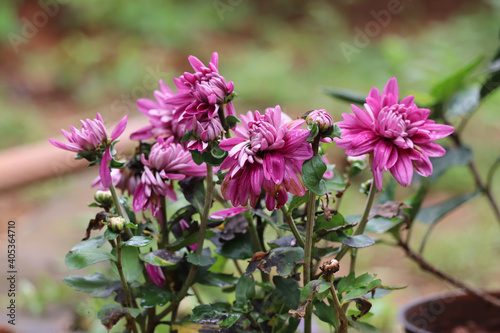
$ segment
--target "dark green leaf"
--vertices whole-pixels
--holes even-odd
[[[372,245],[376,242],[373,239],[368,236],[364,235],[360,235],[350,236],[342,232],[338,232],[338,237],[339,239],[342,243],[351,247],[358,248],[367,247]]]
[[[238,320],[240,318],[241,314],[237,313],[229,313],[226,319],[223,320],[220,324],[221,327],[230,327],[235,324]]]
[[[325,164],[320,155],[315,155],[310,159],[304,162],[302,169],[302,175],[304,183],[306,187],[317,195],[321,196],[327,193],[327,189],[323,176],[327,168]]]
[[[186,142],[194,140],[196,140],[196,138],[193,134],[193,131],[191,130],[185,132],[181,139],[181,142]]]
[[[276,267],[277,273],[282,276],[286,276],[292,273],[295,267],[303,261],[304,252],[302,248],[298,247],[283,247],[281,248],[271,249],[266,256],[258,260],[254,260],[250,262],[244,275],[250,275],[258,268],[268,275],[271,271],[272,267]]]
[[[144,289],[142,293],[141,307],[146,308],[151,308],[157,306],[162,306],[167,304],[174,297],[171,291],[165,288],[156,285],[152,285]]]
[[[467,78],[474,69],[479,65],[483,58],[481,55],[471,62],[457,71],[435,85],[433,87],[430,92],[437,102],[441,102],[446,100],[452,96],[455,92],[462,88]]]
[[[101,321],[104,326],[109,330],[122,318],[129,313],[134,317],[135,317],[140,313],[140,309],[125,308],[119,305],[115,304],[107,304],[102,307],[98,312],[97,316]]]
[[[152,238],[145,236],[134,236],[128,240],[124,242],[123,241],[123,246],[139,247],[143,247],[149,245],[153,240]]]
[[[231,309],[230,305],[222,302],[217,302],[219,303],[205,304],[197,306],[192,310],[192,314],[191,319],[193,322],[200,323],[208,322],[213,323],[220,322],[228,318],[228,313]]]
[[[142,263],[138,258],[138,250],[133,247],[122,247],[122,260],[121,264],[125,278],[128,282],[132,282],[136,280],[143,271],[143,267]],[[115,262],[111,262],[111,267],[117,276],[119,275]]]
[[[379,233],[384,233],[395,227],[400,225],[405,220],[401,218],[392,218],[378,217],[374,217],[368,221],[366,226],[365,233],[372,233],[370,232]]]
[[[231,274],[217,273],[218,272],[207,271],[207,273],[203,275],[202,279],[198,281],[200,284],[217,287],[222,287],[230,285],[234,285],[239,280]]]
[[[215,250],[216,253],[225,257],[233,259],[247,259],[252,257],[254,253],[253,243],[251,237],[249,233],[237,233],[232,240],[222,242]]]
[[[65,261],[67,267],[72,270],[80,269],[98,262],[109,260],[116,260],[116,258],[108,251],[102,249],[90,248],[79,248],[81,249],[73,250],[69,251],[66,256]]]
[[[62,279],[66,284],[76,290],[85,292],[90,293],[100,290],[104,290],[109,286],[114,285],[121,282],[116,279],[108,279],[100,272],[90,275],[85,277],[77,276],[72,276]]]
[[[422,222],[431,225],[435,223],[441,219],[445,215],[461,205],[466,202],[472,199],[481,193],[480,191],[476,191],[475,193],[459,195],[438,204],[427,207],[421,209],[416,218]]]
[[[227,124],[229,128],[232,128],[236,126],[240,121],[240,119],[235,116],[229,115],[225,117],[226,124]]]
[[[136,223],[136,219],[135,212],[131,208],[128,203],[128,198],[126,197],[120,197],[119,202],[120,200],[120,205],[122,206],[125,211],[125,212],[129,218],[130,222],[135,226],[131,226],[128,224],[125,226],[133,229],[137,229]]]
[[[100,236],[94,237],[90,239],[83,241],[76,245],[71,249],[73,251],[86,248],[96,248],[101,247],[105,242],[106,244],[106,239],[102,235]]]
[[[255,283],[253,279],[248,276],[242,275],[244,276],[241,276],[236,285],[235,294],[236,303],[242,304],[246,304],[247,300],[251,302],[255,295]]]
[[[366,102],[366,96],[363,95],[357,92],[355,92],[343,89],[331,88],[328,87],[324,89],[325,93],[340,100],[355,104],[362,105]]]
[[[184,196],[186,200],[194,206],[200,214],[203,212],[205,198],[204,177],[190,177],[186,179],[179,181],[179,185]]]
[[[346,188],[347,184],[346,182],[341,175],[334,171],[334,177],[331,179],[325,179],[326,186],[328,191],[344,191]]]
[[[280,276],[273,276],[273,282],[276,287],[274,295],[290,309],[296,309],[298,306],[300,298],[300,294],[298,282],[294,279],[290,278],[284,278]]]
[[[365,293],[378,286],[380,286],[380,280],[366,273],[356,277],[354,272],[350,272],[348,276],[342,278],[337,285],[337,292],[340,294],[347,293],[353,290],[361,289],[365,290]]]
[[[468,147],[463,146],[456,148],[448,148],[445,155],[441,157],[435,158],[430,158],[433,166],[433,171],[432,175],[428,178],[431,183],[435,183],[450,167],[462,165],[467,165],[471,160],[473,155],[472,150]]]
[[[211,266],[216,262],[217,258],[216,258],[206,255],[194,253],[189,253],[187,257],[187,261],[194,265],[199,266]]]
[[[295,237],[296,236],[290,235],[283,237],[273,240],[269,241],[268,244],[271,248],[286,247],[292,246],[292,242],[294,241]]]
[[[312,141],[313,143],[314,139],[319,133],[318,122],[317,124],[316,122],[311,125],[308,126],[308,131],[309,129],[310,133],[307,139],[307,142],[311,143]]]
[[[303,204],[307,202],[309,196],[307,192],[304,196],[294,196],[289,204],[288,209],[288,213],[291,214],[292,214],[293,210],[299,207]]]
[[[106,240],[113,240],[117,238],[119,234],[118,232],[111,231],[110,229],[106,229],[104,233],[104,236]]]
[[[320,320],[329,324],[336,328],[338,327],[338,321],[336,317],[336,314],[334,306],[333,307],[333,302],[330,301],[332,304],[328,305],[325,302],[321,301],[317,301],[313,303],[315,308],[313,312]]]
[[[451,120],[470,116],[478,107],[480,102],[479,87],[475,86],[462,91],[455,93],[447,104],[445,110],[445,116],[447,120]]]
[[[122,161],[117,161],[114,157],[111,159],[110,166],[112,168],[114,168],[119,169],[125,166],[126,162]]]
[[[174,253],[166,250],[161,249],[155,251],[140,255],[139,258],[144,261],[154,266],[165,267],[174,265],[178,263],[182,258],[177,257]]]

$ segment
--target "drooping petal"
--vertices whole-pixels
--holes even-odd
[[[117,125],[114,129],[111,135],[111,141],[113,141],[119,137],[122,134],[126,127],[127,123],[127,116],[124,116]]]
[[[413,174],[413,166],[411,161],[408,155],[403,153],[403,154],[400,153],[398,159],[395,164],[390,170],[393,175],[400,185],[405,186],[409,186],[411,182]]]

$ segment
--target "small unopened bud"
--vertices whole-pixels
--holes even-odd
[[[321,271],[322,271],[326,274],[330,275],[335,273],[340,269],[340,265],[338,261],[336,259],[332,259],[329,261],[325,262],[324,261],[320,267]]]
[[[113,199],[112,195],[110,191],[100,191],[100,190],[96,192],[94,196],[95,201],[100,204],[104,207],[111,207],[113,204]]]
[[[123,230],[125,225],[125,221],[124,218],[120,217],[113,217],[109,219],[108,218],[109,228],[112,230],[110,231],[119,232]]]
[[[332,131],[334,123],[332,116],[326,112],[323,108],[319,110],[315,110],[309,111],[304,115],[306,118],[306,122],[308,125],[312,125],[317,122],[320,134],[330,134]]]

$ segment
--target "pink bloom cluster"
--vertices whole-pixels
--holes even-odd
[[[176,201],[177,197],[172,182],[174,180],[182,180],[189,176],[206,176],[206,166],[201,166],[194,163],[189,152],[181,144],[175,143],[173,136],[166,139],[158,136],[158,140],[152,147],[148,159],[143,154],[141,159],[144,166],[144,170],[140,182],[137,186],[134,194],[133,207],[135,211],[145,210],[149,207],[154,217],[157,217],[160,210],[160,200],[161,196],[165,196],[169,200]]]
[[[71,133],[62,129],[63,134],[70,143],[62,143],[52,139],[48,139],[50,143],[58,148],[78,153],[78,157],[87,159],[90,162],[94,162],[100,159],[100,177],[103,188],[108,189],[112,182],[109,166],[112,158],[111,149],[111,143],[119,137],[125,129],[127,122],[127,115],[116,126],[109,137],[101,116],[98,112],[95,120],[86,119],[85,121],[81,120],[83,129],[79,130],[70,125]]]
[[[149,125],[133,133],[131,138],[141,140],[159,136],[175,136],[175,142],[179,142],[187,130],[191,131],[196,139],[190,141],[185,145],[189,149],[196,149],[203,152],[212,140],[220,137],[224,130],[219,117],[219,111],[225,104],[227,115],[236,115],[231,100],[234,89],[233,82],[228,82],[218,73],[218,54],[214,52],[207,68],[200,60],[193,56],[188,58],[195,72],[191,73],[185,73],[178,78],[174,78],[174,83],[177,88],[177,93],[174,93],[160,80],[160,90],[155,92],[156,101],[145,99],[140,99],[137,104],[140,111],[151,120]]]
[[[429,157],[438,157],[445,154],[445,150],[439,145],[433,141],[450,135],[454,130],[452,126],[438,124],[428,118],[431,110],[418,108],[414,101],[414,96],[409,96],[400,101],[397,80],[392,77],[387,83],[381,95],[378,89],[374,87],[370,92],[363,109],[352,104],[353,114],[342,114],[343,121],[337,123],[342,130],[342,139],[335,139],[337,146],[346,149],[346,154],[350,156],[371,155],[371,166],[377,188],[381,191],[383,182],[383,171],[390,171],[398,182],[403,186],[407,186],[412,182],[413,170],[423,176],[429,176],[433,170]]]
[[[234,130],[236,137],[223,140],[220,144],[220,148],[229,152],[228,156],[221,165],[221,169],[230,168],[222,184],[222,192],[225,198],[230,200],[234,206],[245,206],[250,198],[250,205],[255,206],[260,196],[263,187],[265,191],[265,199],[266,207],[270,210],[282,207],[287,201],[289,192],[295,195],[304,196],[306,189],[302,181],[301,170],[303,162],[312,156],[312,148],[306,140],[310,131],[297,128],[303,124],[305,120],[297,120],[284,123],[281,110],[278,104],[274,109],[268,108],[263,115],[256,110],[253,114],[250,110],[246,116],[242,116],[242,126],[237,126]]]
[[[175,138],[175,142],[179,142],[185,132],[185,125],[180,124],[178,120],[174,115],[173,109],[167,106],[165,101],[169,98],[175,95],[163,81],[159,81],[159,86],[160,90],[156,90],[154,94],[156,101],[144,98],[137,101],[137,106],[141,113],[148,117],[151,124],[131,134],[131,139],[136,140],[143,140],[155,137],[162,136],[167,137],[172,136]]]

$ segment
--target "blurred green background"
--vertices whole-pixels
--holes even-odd
[[[485,56],[470,84],[482,73],[499,45],[500,1],[366,0],[311,1],[285,0],[128,1],[27,0],[0,2],[0,101],[2,108],[0,122],[0,150],[56,136],[83,117],[94,117],[97,111],[106,119],[119,120],[125,113],[130,117],[141,116],[135,105],[136,98],[151,98],[160,78],[172,87],[172,78],[191,70],[186,57],[194,55],[207,63],[213,51],[218,51],[220,72],[229,81],[233,81],[238,95],[235,104],[238,114],[279,104],[288,114],[297,116],[310,109],[325,108],[339,121],[343,112],[351,112],[348,105],[334,100],[323,93],[323,87],[332,86],[355,90],[365,95],[373,85],[381,88],[390,77],[397,76],[402,94],[416,94],[418,102],[427,103],[431,86],[480,55]],[[438,225],[425,253],[433,264],[480,287],[500,288],[500,266],[490,259],[500,254],[499,227],[484,198],[478,198],[445,219]],[[89,183],[80,180],[91,180],[94,174],[90,171],[58,181],[48,181],[0,195],[0,206],[18,219],[51,206],[54,211],[39,228],[57,228],[52,223],[59,221],[66,224],[60,233],[70,245],[78,241],[89,215],[84,207],[91,197],[87,197],[78,205],[69,206],[59,202],[73,196]],[[399,252],[379,246],[376,251],[368,251],[361,264],[380,275],[388,284],[411,285],[404,291],[395,292],[374,307],[379,319],[374,319],[383,331],[394,332],[399,330],[395,316],[400,305],[415,296],[447,289],[445,285],[422,273]],[[82,318],[88,309],[79,305],[81,298],[87,302],[86,295],[78,295],[60,282],[60,277],[71,274],[64,266],[64,256],[70,246],[60,248],[59,258],[54,258],[54,273],[27,274],[21,284],[20,302],[27,317],[43,316],[54,303],[69,305]],[[464,133],[464,141],[472,146],[480,173],[484,175],[499,153],[500,94],[491,94],[469,123]],[[437,194],[430,200],[435,203],[456,193],[472,192],[474,183],[466,168],[451,169],[434,187]],[[340,166],[344,163],[343,151],[332,149],[328,159]],[[344,208],[357,210],[359,197],[355,192]],[[54,205],[64,210],[75,209],[76,222],[70,221]],[[500,197],[499,180],[493,186],[496,196]],[[415,235],[417,239],[426,231],[422,225]],[[43,241],[37,251],[45,250]],[[100,326],[86,323],[83,327]]]

